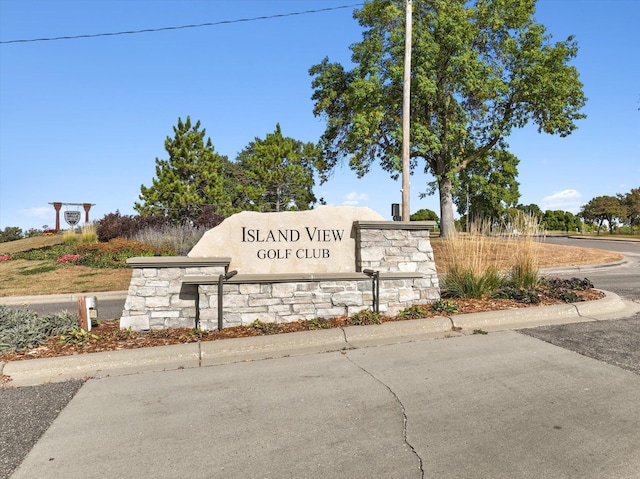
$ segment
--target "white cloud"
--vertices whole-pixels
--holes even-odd
[[[26,217],[47,220],[55,217],[55,210],[52,205],[47,207],[43,206],[24,209],[19,210],[18,213]]]
[[[574,213],[578,213],[583,202],[581,200],[582,196],[576,189],[567,189],[542,198],[540,207],[543,211],[548,210],[559,210],[568,211]]]
[[[360,202],[369,200],[368,194],[362,193],[351,192],[345,195],[345,199],[342,204],[346,206],[354,206],[360,204]]]

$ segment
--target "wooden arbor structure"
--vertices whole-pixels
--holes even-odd
[[[89,212],[91,207],[96,205],[89,203],[72,203],[54,202],[48,203],[53,205],[56,212],[56,216],[55,231],[56,232],[60,231],[60,211],[63,205],[66,206],[83,206],[85,213],[85,223],[89,223]]]

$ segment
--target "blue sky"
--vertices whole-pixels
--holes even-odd
[[[94,203],[90,216],[94,221],[115,210],[131,215],[142,184],[149,186],[155,174],[155,158],[165,158],[164,141],[180,117],[201,121],[217,152],[233,159],[251,141],[273,131],[279,122],[284,135],[304,141],[317,141],[324,129],[324,122],[312,114],[310,67],[326,57],[349,66],[351,44],[361,40],[361,30],[352,17],[353,7],[310,14],[151,33],[70,40],[0,44],[0,229],[15,225],[25,230],[55,224],[55,212],[49,202]],[[593,197],[627,192],[640,184],[640,0],[538,0],[536,18],[558,42],[574,34],[580,46],[575,64],[581,76],[588,102],[584,111],[588,116],[571,136],[563,138],[539,134],[533,125],[517,131],[508,139],[512,152],[520,158],[521,203],[575,212]],[[0,41],[93,34],[227,21],[360,4],[354,0],[0,0]],[[330,204],[367,206],[390,218],[390,203],[401,202],[400,183],[376,168],[360,180],[345,166],[337,169],[332,179],[314,190]],[[439,212],[437,196],[418,199],[430,178],[418,173],[411,178],[411,212],[425,207]]]

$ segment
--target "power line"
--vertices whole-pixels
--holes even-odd
[[[127,31],[111,32],[92,34],[29,39],[23,39],[0,41],[0,44],[29,43],[38,42],[67,40],[115,36],[148,33],[185,29],[208,27],[221,25],[256,21],[312,14],[343,9],[352,8],[364,5],[362,2],[357,4],[347,5],[298,12],[294,12],[249,18],[194,24],[145,29]]]

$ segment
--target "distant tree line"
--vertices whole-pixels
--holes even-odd
[[[478,188],[474,196],[460,204],[463,214],[458,221],[461,230],[466,230],[467,221],[487,220],[491,223],[498,224],[509,224],[518,212],[523,212],[536,218],[541,227],[548,231],[559,231],[568,232],[584,231],[588,232],[595,231],[599,234],[605,224],[610,234],[621,233],[635,234],[640,223],[640,188],[633,188],[629,192],[612,196],[601,196],[594,198],[580,208],[580,212],[576,214],[561,210],[550,210],[542,211],[536,204],[508,206],[499,197],[490,194],[495,188],[489,189],[489,195],[482,188]]]
[[[48,226],[44,224],[43,229],[32,228],[25,232],[21,228],[12,226],[5,227],[3,230],[0,230],[0,243],[18,240],[19,239],[27,238],[36,236],[40,236],[44,234],[45,230],[48,230]]]
[[[580,216],[584,219],[585,223],[596,226],[598,235],[605,222],[607,225],[610,233],[614,233],[617,229],[621,231],[623,227],[628,227],[630,234],[634,234],[635,230],[640,224],[640,188],[633,188],[629,192],[612,196],[599,196],[594,198],[581,208]]]

